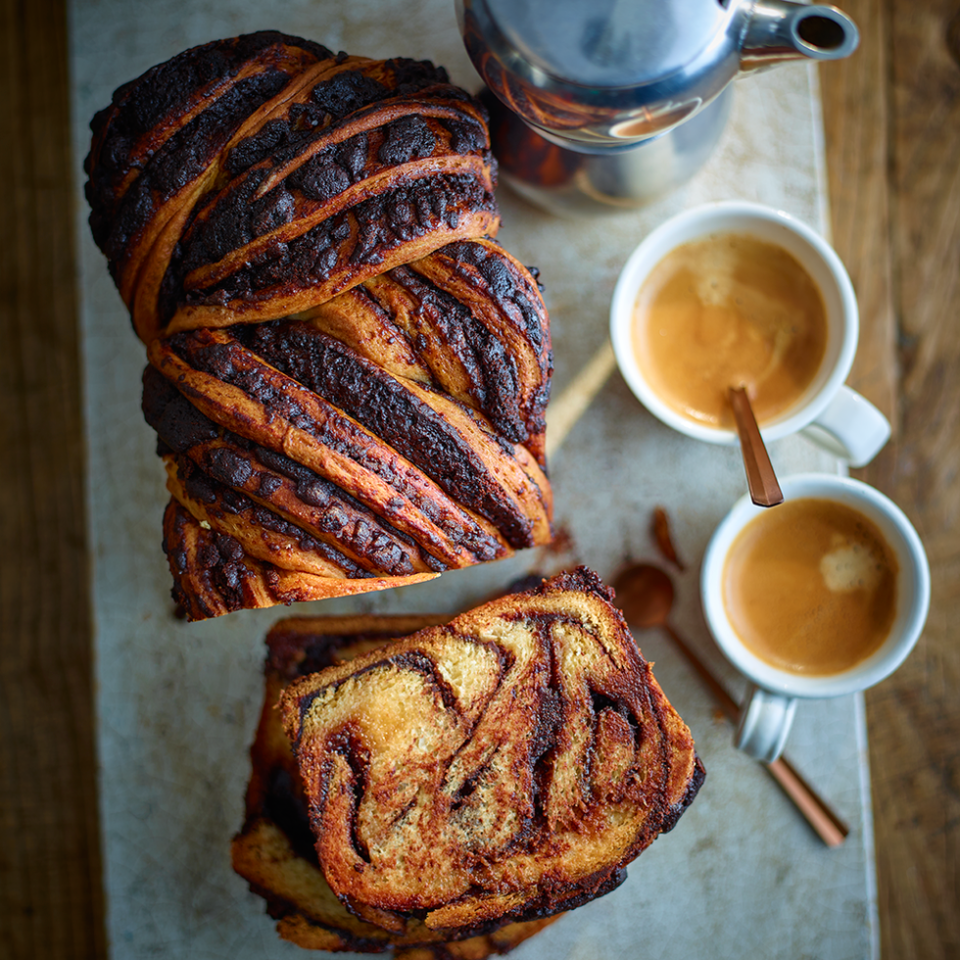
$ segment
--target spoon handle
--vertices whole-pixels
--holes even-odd
[[[794,768],[784,755],[764,766],[797,807],[814,830],[827,846],[834,847],[842,844],[850,829]],[[678,648],[712,692],[719,706],[735,724],[741,710],[720,682],[703,662],[669,624],[665,623],[663,627]]]
[[[669,623],[664,623],[663,627],[675,644],[708,687],[722,710],[733,723],[738,722],[740,711],[739,707],[720,682],[673,628]]]
[[[771,463],[744,387],[729,387],[729,396],[737,427],[751,499],[759,506],[768,507],[782,503],[783,495]]]
[[[849,832],[848,826],[829,808],[825,802],[802,777],[783,755],[766,765],[769,772],[787,795],[794,803],[827,846],[834,847],[841,845]]]

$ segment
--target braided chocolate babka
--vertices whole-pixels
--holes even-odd
[[[261,32],[190,49],[117,90],[109,107],[95,115],[86,189],[94,238],[105,254],[139,336],[147,343],[162,332],[275,319],[306,309],[390,268],[418,258],[452,240],[496,233],[494,172],[484,110],[466,92],[450,84],[445,71],[429,63],[400,59],[381,61],[332,53],[319,44],[273,32]]]
[[[333,951],[380,952],[392,949],[397,960],[481,960],[491,954],[503,954],[553,921],[554,917],[495,926],[457,942],[446,942],[441,934],[412,920],[402,932],[390,931],[355,916],[338,900],[323,877],[317,858],[300,776],[276,706],[285,687],[295,679],[349,660],[447,618],[422,616],[359,616],[291,618],[279,622],[267,636],[268,653],[265,665],[265,694],[256,736],[251,749],[252,770],[246,796],[244,826],[232,843],[233,868],[248,881],[252,890],[264,897],[281,937],[305,948]]]
[[[421,928],[447,940],[469,935],[489,924],[530,921],[569,909],[612,890],[625,878],[627,865],[660,834],[671,829],[697,793],[704,776],[689,730],[667,701],[601,582],[591,571],[582,568],[550,579],[532,590],[496,600],[390,645],[292,682],[279,698],[283,726],[291,742],[307,808],[315,853],[326,882],[351,913],[400,937]]]
[[[411,583],[551,540],[552,499],[545,471],[544,418],[552,366],[548,321],[537,279],[496,242],[495,171],[483,107],[431,63],[346,56],[297,38],[267,31],[193,48],[117,90],[111,106],[96,115],[87,166],[91,227],[148,353],[142,412],[157,432],[171,496],[164,520],[164,544],[174,579],[174,596],[192,620],[240,609],[350,594]]]

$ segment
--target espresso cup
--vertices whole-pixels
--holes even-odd
[[[848,274],[836,253],[815,230],[786,213],[750,202],[729,201],[698,206],[672,218],[651,232],[629,257],[616,284],[611,306],[611,340],[621,373],[634,394],[648,410],[667,425],[691,437],[713,443],[733,445],[739,441],[731,417],[729,427],[704,421],[670,404],[651,383],[638,358],[636,336],[638,295],[663,259],[683,246],[732,235],[756,244],[769,244],[792,257],[820,293],[825,324],[820,362],[811,370],[809,381],[778,411],[766,419],[757,414],[763,440],[770,441],[801,431],[820,446],[858,467],[870,462],[890,436],[890,423],[871,403],[845,385],[857,347],[859,324],[857,301]],[[684,350],[681,341],[674,352]]]
[[[754,758],[769,762],[781,754],[798,700],[829,698],[865,690],[891,674],[911,652],[925,624],[930,598],[929,566],[920,538],[902,511],[882,493],[857,480],[829,474],[802,474],[780,479],[785,502],[771,511],[755,506],[747,495],[738,501],[712,534],[701,568],[701,597],[706,622],[722,653],[749,681],[734,744]]]

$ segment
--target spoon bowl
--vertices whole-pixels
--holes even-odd
[[[617,604],[630,624],[643,629],[664,626],[668,619],[674,600],[674,588],[672,580],[666,572],[651,564],[637,564],[624,570],[614,582]]]

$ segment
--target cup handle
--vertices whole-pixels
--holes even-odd
[[[775,761],[782,751],[792,723],[796,705],[796,699],[766,690],[751,683],[748,688],[734,740],[735,746],[753,758],[768,763]]]
[[[846,385],[842,385],[835,396],[821,414],[801,432],[821,447],[847,460],[854,467],[862,467],[871,461],[884,445],[891,435],[891,427],[885,416],[871,403]]]

